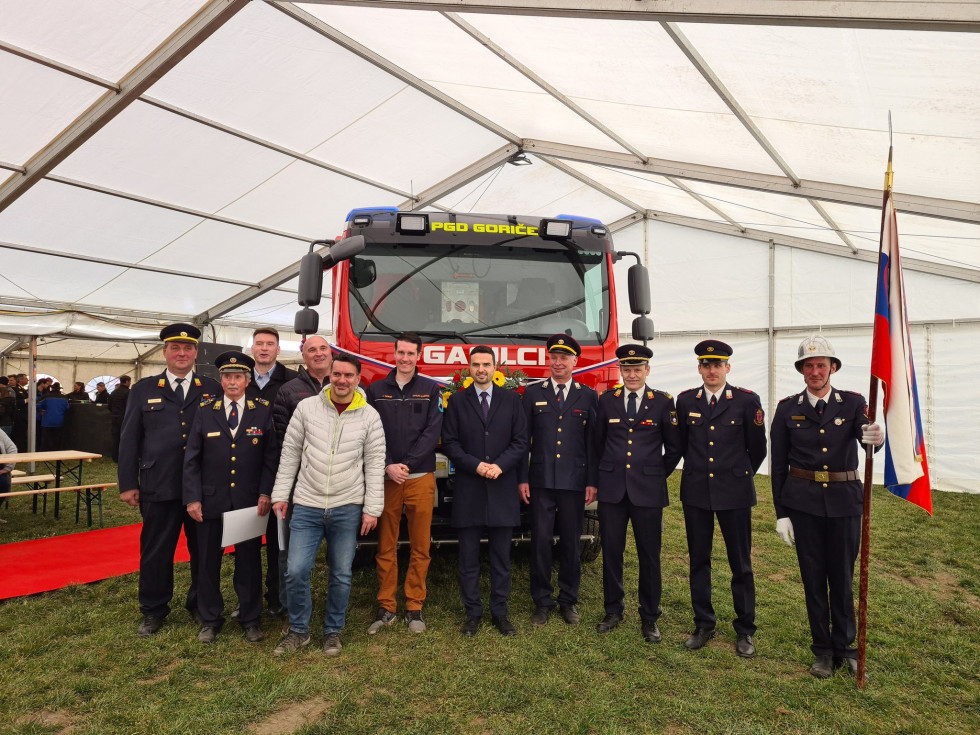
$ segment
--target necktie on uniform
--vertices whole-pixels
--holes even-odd
[[[634,392],[630,392],[627,404],[627,418],[632,421],[637,417],[637,394]]]
[[[233,430],[238,426],[239,420],[238,412],[237,407],[237,402],[232,401],[231,404],[230,411],[228,417],[228,423],[229,427]]]
[[[823,399],[819,399],[816,403],[816,409],[818,414],[822,416],[823,413],[826,406],[826,401]]]
[[[559,404],[563,403],[564,391],[565,387],[564,384],[558,384],[558,391],[556,399]]]
[[[488,396],[487,392],[483,391],[480,395],[481,395],[481,404],[483,419],[485,421],[487,420],[489,411]]]
[[[717,404],[717,397],[713,394],[709,403],[710,407],[714,408]]]
[[[184,400],[185,395],[184,390],[182,384],[185,379],[183,378],[174,378],[177,386],[174,392],[178,402],[182,404]]]

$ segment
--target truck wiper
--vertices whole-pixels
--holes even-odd
[[[470,341],[466,339],[465,335],[455,331],[415,331],[420,336],[434,338],[436,342],[445,339],[456,339],[465,344],[470,344]],[[391,332],[370,330],[366,330],[359,333],[359,337],[365,335],[372,335],[394,337],[398,333],[393,331]]]

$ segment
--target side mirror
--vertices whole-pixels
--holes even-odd
[[[365,288],[375,282],[377,277],[376,270],[376,265],[374,261],[369,259],[357,259],[352,261],[350,271],[350,283],[356,288],[360,289]]]
[[[300,306],[306,307],[315,306],[320,303],[322,293],[323,271],[323,259],[318,253],[310,252],[303,256],[300,262],[300,269],[298,285],[298,302]]]
[[[637,341],[642,341],[643,344],[654,339],[654,325],[652,320],[648,317],[642,316],[637,316],[632,323],[632,338]]]
[[[629,268],[627,281],[630,306],[632,313],[639,315],[649,314],[651,310],[651,297],[649,277],[649,273],[646,267],[638,263]]]
[[[349,259],[363,251],[366,245],[365,238],[361,235],[345,238],[332,245],[324,258],[324,268],[328,269],[344,261]]]
[[[296,313],[294,320],[294,332],[305,335],[315,333],[318,329],[319,315],[317,311],[309,308],[304,308]]]

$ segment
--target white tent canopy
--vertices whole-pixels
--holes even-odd
[[[336,237],[350,208],[377,205],[549,216],[570,213],[599,218],[612,226],[618,249],[636,251],[650,267],[658,338],[654,383],[675,391],[697,382],[688,354],[697,337],[711,333],[737,346],[732,380],[761,392],[768,407],[800,383],[791,366],[796,344],[807,331],[820,329],[834,340],[845,362],[840,386],[865,391],[883,177],[893,116],[896,202],[934,481],[941,487],[980,491],[980,458],[958,438],[980,434],[980,419],[965,407],[980,401],[964,372],[978,356],[980,318],[980,5],[960,2],[819,2],[779,0],[522,0],[250,2],[243,0],[51,0],[41,3],[0,0],[0,336],[0,354],[13,369],[23,365],[25,337],[43,335],[38,356],[73,372],[111,374],[154,355],[153,335],[163,321],[181,319],[207,325],[213,340],[244,344],[257,324],[292,328],[298,261],[313,240]],[[533,165],[507,165],[521,152]]]

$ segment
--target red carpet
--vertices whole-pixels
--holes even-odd
[[[139,536],[142,524],[90,531],[50,538],[0,545],[0,600],[64,588],[69,585],[93,582],[138,571],[139,567]],[[183,534],[181,534],[175,556],[175,561],[186,562],[189,558]]]

